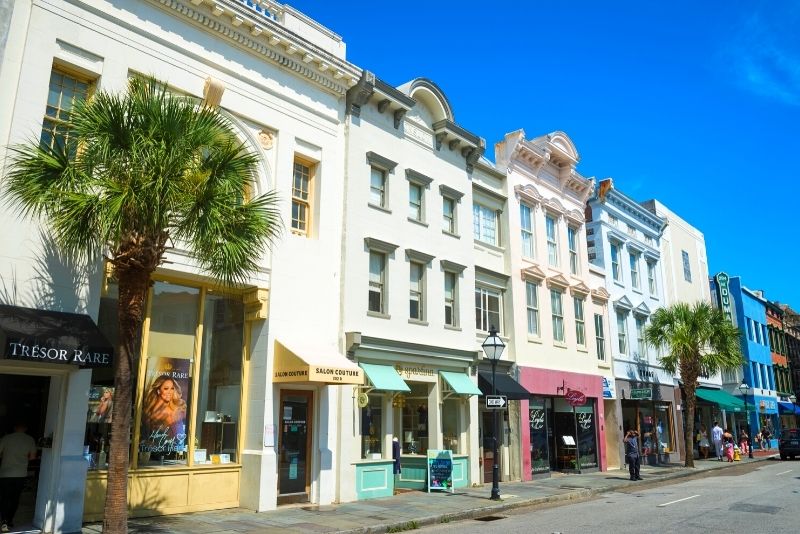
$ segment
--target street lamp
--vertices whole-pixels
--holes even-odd
[[[795,395],[789,395],[788,400],[792,403],[794,411],[793,416],[794,414],[795,420],[795,426],[797,426],[797,408],[796,403],[797,399]]]
[[[482,349],[492,365],[492,394],[496,395],[495,375],[497,362],[500,358],[505,348],[505,345],[498,335],[497,331],[493,324],[490,328],[488,336],[482,344]],[[493,459],[491,500],[500,500],[499,481],[498,450],[498,439],[499,431],[498,426],[497,409],[492,409],[493,417]]]
[[[745,415],[747,423],[748,443],[748,458],[752,459],[753,457],[752,434],[750,425],[749,414],[749,406],[748,401],[747,394],[750,388],[748,384],[744,380],[738,388],[742,394],[744,398],[745,404]]]

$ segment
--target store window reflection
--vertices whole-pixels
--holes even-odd
[[[368,403],[365,407],[361,408],[361,434],[362,440],[361,459],[376,458],[381,458],[382,456],[383,427],[382,422],[382,409],[383,395],[375,394],[370,394],[368,397]]]
[[[403,454],[426,454],[429,442],[428,425],[428,398],[431,385],[423,383],[408,383],[411,391],[403,395],[397,395],[394,405],[401,411],[400,424]]]

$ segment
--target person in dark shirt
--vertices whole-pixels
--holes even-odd
[[[640,459],[638,439],[638,432],[635,430],[629,430],[626,434],[624,439],[626,463],[628,463],[630,476],[630,480],[634,481],[643,479],[640,476]]]

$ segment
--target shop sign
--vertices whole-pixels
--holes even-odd
[[[720,272],[715,277],[717,285],[717,298],[719,307],[730,321],[735,324],[734,322],[730,298],[729,281],[729,277],[725,272]]]
[[[614,380],[613,378],[601,377],[602,382],[603,394],[603,398],[612,399],[616,398],[616,394]]]
[[[49,346],[9,341],[6,347],[5,354],[7,358],[12,359],[39,361],[56,363],[75,364],[88,367],[110,367],[112,363],[111,354],[107,352],[98,352],[85,348],[64,348],[56,346]]]
[[[438,369],[422,365],[406,365],[397,363],[394,368],[401,376],[404,380],[419,382],[436,382],[438,377]]]
[[[652,388],[632,388],[630,391],[630,398],[633,400],[652,400]]]
[[[572,406],[582,406],[586,404],[586,397],[584,393],[578,390],[571,390],[571,389],[566,391],[565,400]]]
[[[427,452],[427,482],[428,492],[433,491],[449,491],[454,492],[452,481],[453,461],[452,450],[443,450],[429,449]]]

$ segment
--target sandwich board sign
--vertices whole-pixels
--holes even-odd
[[[454,492],[452,480],[453,462],[452,450],[443,450],[429,449],[427,452],[427,488],[429,493],[432,491],[447,491]]]

